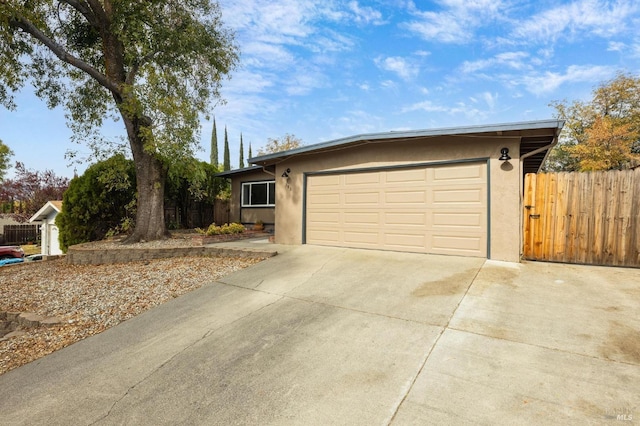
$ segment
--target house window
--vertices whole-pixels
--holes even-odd
[[[241,203],[242,207],[275,207],[275,181],[263,181],[261,182],[256,182],[242,183],[242,201]]]

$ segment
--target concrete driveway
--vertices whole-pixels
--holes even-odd
[[[640,270],[537,263],[511,264],[468,258],[302,246],[215,282],[102,333],[0,377],[0,425],[75,424],[342,424],[346,425],[481,424],[628,424],[640,423]]]

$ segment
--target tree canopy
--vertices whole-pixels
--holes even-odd
[[[11,213],[16,220],[20,222],[27,222],[46,202],[56,200],[62,200],[63,195],[69,184],[69,180],[65,177],[58,176],[51,170],[39,171],[30,169],[20,162],[15,163],[15,177],[11,179],[6,179],[0,186],[0,200],[3,212]]]
[[[10,159],[13,154],[9,147],[0,140],[0,183],[5,179],[6,173],[10,167]]]
[[[47,101],[49,107],[64,106],[76,141],[85,142],[96,151],[104,147],[105,140],[99,133],[105,118],[122,119],[136,169],[137,209],[136,227],[129,241],[156,239],[166,236],[163,214],[164,184],[168,163],[176,159],[192,156],[200,127],[198,114],[205,113],[212,101],[220,97],[221,82],[238,63],[238,50],[231,31],[224,26],[218,4],[207,0],[156,0],[152,2],[127,0],[56,0],[28,1],[0,0],[0,104],[11,109],[16,107],[13,94],[29,82],[35,87],[36,94]]]
[[[266,155],[266,154],[279,152],[296,148],[303,146],[303,141],[294,135],[288,133],[283,136],[279,138],[269,138],[267,144],[263,147],[258,150],[258,155]]]
[[[566,120],[558,146],[553,149],[545,166],[545,170],[588,171],[622,169],[640,165],[640,78],[627,74],[619,74],[616,78],[603,83],[595,88],[589,101],[558,101],[551,103],[556,109],[558,118]]]

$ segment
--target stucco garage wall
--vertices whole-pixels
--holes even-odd
[[[435,137],[402,141],[364,142],[359,145],[324,153],[303,154],[286,160],[276,166],[276,242],[283,244],[301,244],[303,236],[304,198],[304,173],[320,171],[359,169],[434,162],[435,163],[475,159],[482,160],[489,159],[489,257],[497,260],[518,261],[520,256],[520,207],[521,177],[519,155],[519,138],[490,138],[471,136],[457,136]],[[507,165],[498,160],[502,146],[509,148],[512,159]],[[280,177],[286,168],[290,168],[289,178]]]

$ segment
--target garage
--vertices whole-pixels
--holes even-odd
[[[250,181],[248,173],[258,170],[275,183],[273,242],[278,244],[297,245],[303,244],[476,257],[509,262],[519,262],[523,248],[522,227],[524,216],[522,200],[525,173],[538,173],[550,149],[556,144],[564,121],[552,119],[536,121],[415,130],[405,130],[355,135],[271,153],[250,159],[252,168],[235,172],[231,176],[234,208],[240,209],[242,182]]]
[[[305,242],[308,244],[441,254],[488,257],[488,161],[429,164],[411,165],[373,169],[343,170],[336,172],[308,173],[305,185]]]

